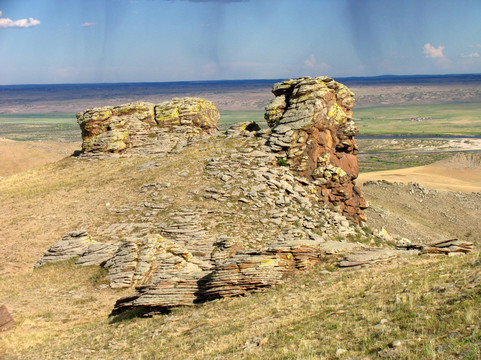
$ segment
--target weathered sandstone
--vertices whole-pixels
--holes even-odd
[[[277,155],[280,163],[285,163],[295,173],[309,180],[312,192],[325,202],[341,208],[344,215],[358,222],[365,219],[362,211],[367,205],[354,181],[357,177],[359,172],[357,157],[358,148],[354,138],[358,131],[352,119],[352,108],[354,104],[354,94],[345,86],[327,77],[305,77],[294,80],[288,80],[274,84],[272,91],[276,97],[266,108],[265,118],[272,131],[269,141],[269,146]]]
[[[116,106],[109,106],[87,110],[76,115],[82,132],[83,143],[82,148],[83,153],[123,153],[130,150],[141,149],[141,152],[154,153],[160,153],[170,151],[191,137],[206,134],[210,134],[215,131],[220,116],[218,110],[212,102],[198,98],[175,98],[170,101],[159,104],[139,102]]]
[[[370,241],[372,236],[356,224],[363,219],[364,200],[354,183],[358,173],[354,136],[357,131],[352,121],[353,94],[344,86],[329,78],[321,77],[285,81],[272,86],[276,97],[266,109],[266,120],[271,128],[263,129],[254,123],[235,124],[224,135],[204,139],[196,135],[211,134],[216,130],[218,112],[212,104],[200,99],[176,99],[159,105],[139,103],[88,110],[77,115],[84,139],[83,148],[85,156],[114,153],[153,156],[141,168],[152,166],[173,155],[193,137],[204,148],[208,142],[218,142],[219,147],[206,158],[195,174],[189,175],[189,168],[179,173],[183,184],[203,184],[199,188],[189,187],[189,193],[182,195],[182,206],[175,204],[172,194],[178,194],[177,183],[146,183],[140,186],[137,196],[122,207],[108,209],[115,215],[115,223],[107,224],[98,233],[106,242],[92,242],[85,232],[68,234],[52,247],[37,265],[70,257],[78,257],[76,265],[100,265],[108,269],[107,280],[111,288],[133,288],[134,293],[115,302],[113,314],[134,308],[164,310],[183,305],[191,305],[212,299],[235,296],[260,291],[281,282],[286,274],[311,267],[328,255],[337,260],[340,253],[346,254],[360,250],[360,243],[332,241],[332,238]]]

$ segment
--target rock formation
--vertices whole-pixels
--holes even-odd
[[[74,257],[80,256],[94,243],[86,231],[81,230],[71,232],[63,236],[61,240],[52,245],[43,256],[39,259],[34,267],[38,267],[48,263],[64,261]]]
[[[220,116],[218,110],[212,102],[198,98],[175,98],[170,101],[159,104],[140,102],[116,106],[109,106],[87,110],[76,115],[82,132],[83,143],[82,148],[83,153],[123,153],[129,150],[140,150],[140,152],[153,154],[170,151],[176,147],[183,144],[188,138],[204,134],[210,134],[215,131]]]
[[[361,210],[367,206],[355,182],[359,172],[357,157],[358,148],[354,140],[357,130],[352,119],[352,108],[354,104],[354,94],[345,86],[327,77],[304,77],[294,80],[288,80],[274,84],[272,91],[276,97],[266,108],[265,118],[272,131],[269,141],[270,148],[277,153],[279,162],[288,164],[292,171],[310,181],[312,191],[323,201],[340,207],[345,215],[357,222],[365,220]]]
[[[353,94],[344,86],[326,77],[283,81],[273,86],[276,97],[266,109],[266,119],[271,129],[261,129],[256,123],[236,124],[223,135],[198,140],[198,144],[217,142],[221,145],[212,157],[206,158],[193,179],[207,185],[190,191],[182,200],[183,207],[173,208],[168,196],[171,184],[147,183],[140,187],[136,204],[131,200],[125,208],[112,209],[119,223],[109,225],[111,238],[102,233],[106,242],[93,242],[85,231],[69,233],[50,248],[37,265],[77,256],[77,265],[101,265],[108,269],[107,280],[112,288],[135,288],[135,293],[117,301],[113,314],[135,307],[164,310],[181,305],[190,305],[212,299],[235,296],[258,291],[279,283],[287,273],[308,268],[329,254],[347,253],[359,250],[358,243],[330,241],[334,237],[370,240],[371,234],[365,233],[356,223],[363,219],[361,210],[365,204],[354,182],[358,172],[354,136],[356,132],[352,119]],[[77,115],[83,136],[83,151],[86,156],[109,153],[152,155],[152,164],[160,158],[156,154],[172,156],[172,150],[182,148],[186,141],[193,136],[214,133],[219,115],[214,106],[205,100],[184,98],[158,105],[139,103],[88,110]],[[355,220],[354,224],[345,217]]]

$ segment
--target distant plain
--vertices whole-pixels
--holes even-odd
[[[391,76],[360,78],[341,78],[337,80],[348,85],[356,95],[356,104],[354,108],[354,118],[359,129],[357,140],[360,149],[359,158],[361,172],[377,171],[427,165],[444,159],[459,151],[479,151],[481,147],[481,74],[469,75],[423,76]],[[255,121],[266,127],[263,119],[264,108],[273,97],[271,90],[272,84],[280,80],[240,80],[236,81],[213,81],[162,83],[100,84],[33,85],[0,86],[0,138],[22,141],[61,143],[69,152],[74,142],[79,150],[81,138],[79,128],[76,122],[75,113],[89,108],[138,101],[158,103],[169,100],[173,97],[194,96],[202,97],[214,102],[221,112],[219,129],[224,130],[236,122]],[[6,161],[9,156],[8,146],[13,144],[2,142],[2,161]],[[51,153],[51,161],[63,158],[66,150]],[[17,143],[16,149],[17,157],[22,154]]]

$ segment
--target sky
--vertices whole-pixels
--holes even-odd
[[[156,82],[243,79],[275,79],[325,75],[333,77],[428,74],[481,73],[481,0],[151,0],[0,0],[0,85],[27,84],[128,82]]]

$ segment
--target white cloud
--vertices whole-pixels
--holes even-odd
[[[27,28],[39,25],[40,21],[31,17],[27,19],[12,20],[9,18],[2,18],[3,13],[4,12],[0,11],[0,28],[15,28],[13,27],[22,28]]]
[[[443,51],[445,47],[443,46],[438,46],[437,48],[433,46],[430,43],[426,43],[424,46],[424,51],[425,57],[430,58],[442,58],[446,57],[444,56]]]
[[[94,26],[98,23],[92,22],[84,22],[84,23],[80,25],[83,27],[89,27]]]
[[[311,56],[309,58],[305,60],[305,64],[307,67],[311,67],[311,68],[315,66],[316,64],[316,59],[314,55],[312,53]]]
[[[461,54],[461,57],[466,58],[479,58],[480,56],[481,55],[477,52],[475,52],[473,53],[465,55],[467,54]]]
[[[322,71],[329,70],[331,69],[331,66],[328,64],[324,62],[320,63],[318,63],[314,54],[311,54],[309,58],[304,61],[304,64],[307,68],[314,69]]]
[[[481,44],[476,44],[474,45],[469,45],[470,48],[481,48]]]

